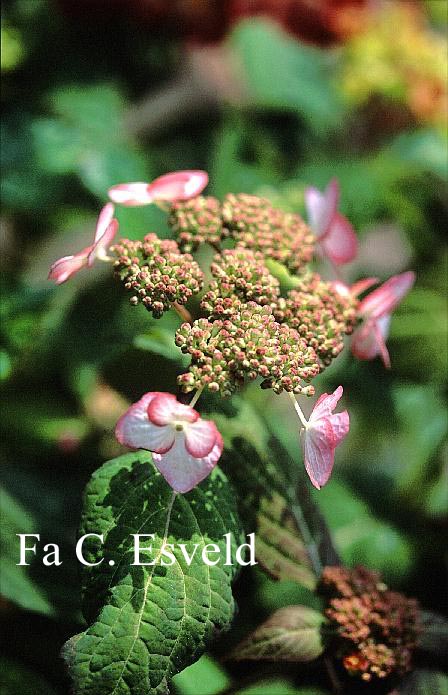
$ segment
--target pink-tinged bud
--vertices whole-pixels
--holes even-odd
[[[352,353],[360,359],[371,360],[378,356],[382,358],[384,365],[390,369],[390,357],[386,346],[386,342],[389,332],[391,313],[399,304],[412,287],[415,281],[415,272],[409,271],[398,275],[394,276],[364,298],[360,303],[358,309],[358,315],[363,319],[363,323],[356,330],[353,335],[351,346]]]
[[[197,196],[201,193],[208,183],[208,175],[205,171],[197,170],[185,170],[167,174],[157,178],[152,183],[136,182],[118,184],[110,188],[108,192],[109,197],[113,202],[126,206],[141,206],[148,205],[157,201],[166,201],[171,202],[188,200]]]
[[[350,262],[356,257],[358,245],[357,238],[352,226],[345,216],[338,212],[339,194],[339,184],[335,178],[328,185],[324,193],[313,187],[308,187],[305,191],[305,202],[309,223],[317,238],[320,253],[327,258],[335,265],[340,265]]]
[[[333,415],[333,411],[341,397],[344,389],[340,386],[331,394],[324,394],[319,398],[314,407],[303,433],[304,462],[306,470],[313,485],[319,490],[327,482],[333,470],[335,450],[347,434],[349,430],[349,415],[346,410]]]
[[[98,218],[93,243],[76,254],[64,257],[58,260],[51,266],[48,279],[54,281],[58,285],[63,283],[78,272],[83,268],[92,266],[96,258],[105,258],[107,250],[111,244],[118,230],[118,221],[113,218],[114,211],[114,207],[110,202],[102,208]]]
[[[145,449],[152,452],[155,465],[175,492],[185,493],[191,490],[209,474],[221,456],[223,448],[223,440],[214,422],[202,420],[197,412],[189,406],[181,404],[172,394],[156,392],[151,392],[144,395],[138,402],[134,403],[117,423],[115,434],[119,442],[132,449]]]

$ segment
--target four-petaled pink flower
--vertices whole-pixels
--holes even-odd
[[[342,441],[349,431],[349,415],[347,410],[333,415],[333,411],[341,397],[344,389],[340,386],[331,394],[322,394],[315,405],[308,421],[304,426],[303,435],[304,461],[306,470],[313,485],[319,490],[327,482],[331,474],[334,463],[335,449]]]
[[[208,183],[208,174],[201,170],[186,170],[169,173],[159,177],[150,183],[138,182],[125,183],[116,185],[109,189],[108,194],[110,199],[115,203],[131,207],[148,205],[157,201],[166,201],[170,202],[187,200],[199,195]]]
[[[182,493],[188,492],[209,475],[222,454],[223,440],[214,422],[202,420],[197,412],[189,406],[179,403],[173,394],[150,391],[130,407],[117,423],[115,434],[120,443],[132,449],[145,449],[151,451],[153,460],[157,468],[174,491]]]
[[[57,285],[61,284],[69,279],[83,268],[92,266],[96,258],[107,258],[107,249],[111,244],[118,230],[118,221],[113,218],[114,210],[112,203],[108,203],[102,209],[99,215],[98,219],[93,243],[75,254],[63,257],[58,260],[51,266],[48,279],[54,280]]]
[[[305,192],[305,202],[309,223],[317,238],[319,249],[322,255],[327,257],[335,265],[341,265],[352,261],[357,253],[357,238],[350,222],[338,211],[339,195],[339,185],[336,179],[332,179],[328,185],[324,193],[313,187],[306,187]]]
[[[360,359],[370,360],[380,355],[385,366],[390,369],[390,359],[386,344],[390,324],[391,314],[411,288],[415,281],[415,272],[409,271],[392,277],[362,300],[358,308],[358,314],[363,320],[362,324],[355,331],[352,338],[351,347],[352,353]]]

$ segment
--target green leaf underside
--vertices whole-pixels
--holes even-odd
[[[293,516],[288,510],[286,502],[278,493],[274,492],[271,499],[261,498],[260,507],[257,517],[257,541],[256,545],[257,555],[264,569],[275,579],[295,580],[308,588],[313,588],[315,583],[315,575],[311,568],[307,552],[304,544],[297,532]]]
[[[264,660],[294,662],[306,662],[314,660],[322,654],[323,648],[321,633],[321,626],[324,620],[322,614],[306,606],[288,606],[277,611],[264,623],[259,627],[241,644],[237,648],[231,657],[237,660]]]
[[[234,496],[223,473],[217,468],[202,484],[186,495],[175,494],[155,468],[148,452],[136,452],[108,462],[94,474],[87,488],[81,534],[92,533],[104,534],[104,546],[93,538],[85,542],[84,558],[91,563],[106,558],[100,566],[83,569],[84,610],[87,620],[95,622],[84,632],[72,638],[63,649],[74,682],[75,692],[96,695],[144,695],[167,692],[170,678],[198,658],[214,635],[229,626],[234,610],[231,583],[238,565],[225,565],[225,534],[230,532],[233,559],[236,545],[242,542],[242,535],[233,501]],[[169,543],[184,543],[190,557],[195,543],[199,546],[190,567],[176,545],[173,551],[177,562],[171,566],[131,566],[134,558],[132,534],[154,533],[154,539],[141,539],[141,548],[152,546],[152,553],[141,551],[140,562],[149,562],[159,558],[162,546]],[[202,560],[201,553],[206,543],[215,543],[221,548],[220,563],[209,568]]]

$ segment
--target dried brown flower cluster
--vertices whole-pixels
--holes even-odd
[[[326,567],[323,572],[320,585],[320,591],[328,600],[326,616],[337,629],[339,644],[339,653],[344,667],[349,674],[358,676],[365,681],[370,681],[374,678],[384,678],[393,674],[402,674],[410,670],[412,654],[419,634],[419,610],[417,601],[410,599],[399,593],[391,591],[381,580],[379,573],[360,567],[353,569],[342,567]]]
[[[111,248],[111,252],[117,257],[114,266],[116,274],[123,282],[126,289],[132,290],[131,304],[137,304],[141,302],[154,317],[158,318],[174,304],[184,305],[192,295],[196,294],[203,288],[203,273],[191,255],[180,253],[177,243],[172,240],[161,240],[155,234],[151,233],[144,237],[144,241],[134,241],[123,239],[116,245]]]

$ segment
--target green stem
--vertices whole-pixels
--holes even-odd
[[[305,417],[293,393],[292,392],[288,392],[288,394],[292,402],[301,422],[305,429],[307,428],[308,424],[308,422]]]
[[[193,408],[196,404],[200,397],[205,387],[205,385],[202,385],[196,392],[191,401],[189,405],[189,406]]]

